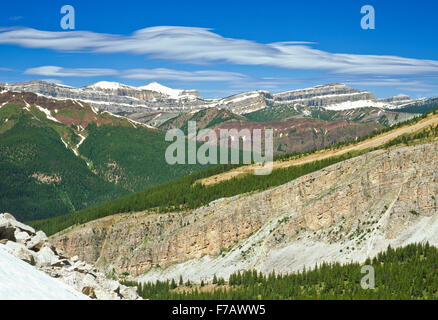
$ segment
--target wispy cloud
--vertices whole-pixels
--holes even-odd
[[[117,76],[128,79],[145,80],[170,80],[190,82],[239,82],[245,80],[251,80],[251,77],[241,73],[229,72],[213,70],[187,71],[177,70],[165,68],[147,69],[137,69],[119,70],[99,68],[68,68],[57,66],[39,66],[41,67],[30,68],[24,71],[24,74],[57,77],[87,77],[110,76]]]
[[[24,71],[24,74],[51,77],[76,77],[80,78],[84,77],[115,76],[122,79],[153,81],[165,80],[178,82],[183,84],[213,82],[224,83],[228,89],[223,92],[237,92],[245,90],[264,89],[276,89],[282,86],[302,83],[299,80],[287,78],[259,78],[250,76],[240,73],[215,70],[205,70],[189,71],[164,68],[146,69],[134,69],[120,70],[92,68],[68,68],[57,66],[41,66],[39,67],[31,68]],[[215,90],[216,93],[221,90]]]
[[[405,91],[414,92],[436,92],[436,84],[431,82],[427,81],[428,78],[420,80],[408,78],[389,78],[375,77],[373,78],[368,78],[352,80],[345,80],[344,82],[348,85],[352,86],[373,87],[390,87]]]
[[[118,71],[112,69],[94,68],[65,68],[57,66],[43,66],[39,67],[27,69],[24,74],[56,77],[85,77],[108,76],[117,75]]]
[[[183,81],[192,82],[240,82],[246,80],[250,80],[250,77],[241,73],[229,72],[212,70],[190,71],[185,71],[162,68],[158,68],[154,69],[132,69],[121,72],[121,77],[124,78],[142,80],[151,80],[155,79]]]
[[[23,19],[25,17],[21,16],[13,16],[11,17],[7,20],[14,21],[18,21]]]
[[[369,78],[371,79],[350,80],[346,80],[345,82],[352,85],[361,86],[389,86],[394,87],[392,86],[407,87],[431,87],[434,85],[418,80],[407,79],[401,78]]]
[[[398,75],[438,74],[438,61],[417,59],[385,55],[370,55],[333,53],[316,49],[308,43],[298,42],[281,42],[265,44],[243,39],[226,38],[205,28],[185,27],[159,26],[139,30],[130,35],[119,35],[80,31],[60,32],[44,31],[28,28],[12,28],[0,30],[0,44],[11,44],[31,48],[43,48],[61,51],[80,51],[100,53],[124,53],[151,56],[149,57],[195,64],[205,64],[219,62],[242,65],[262,65],[289,69],[320,70],[343,74]]]

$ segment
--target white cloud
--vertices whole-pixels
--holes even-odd
[[[171,80],[193,82],[230,82],[248,80],[251,78],[240,73],[211,70],[191,71],[183,71],[164,68],[157,68],[155,69],[132,69],[121,72],[121,77],[124,78],[142,80]]]
[[[86,77],[107,76],[116,75],[118,72],[112,69],[92,68],[65,68],[57,66],[43,66],[39,67],[27,69],[24,73],[26,74],[33,75],[47,76],[56,77]]]
[[[8,19],[8,20],[12,21],[16,21],[21,20],[25,17],[22,16],[13,16]]]
[[[118,35],[97,33],[85,31],[76,31],[62,32],[44,31],[28,28],[18,28],[0,29],[0,44],[12,44],[30,48],[44,48],[62,51],[81,51],[103,53],[123,53],[148,55],[154,58],[164,59],[195,64],[203,64],[219,62],[242,65],[257,65],[270,66],[291,69],[324,70],[336,73],[349,74],[404,75],[433,74],[438,73],[438,61],[407,58],[395,56],[332,53],[312,48],[309,43],[297,42],[280,42],[267,44],[241,39],[225,38],[205,28],[185,27],[157,26],[138,30],[131,35]]]
[[[23,74],[46,76],[67,77],[85,77],[108,76],[120,76],[121,78],[141,80],[168,80],[198,82],[239,82],[244,80],[248,81],[252,79],[248,76],[240,73],[211,70],[189,71],[184,71],[164,68],[148,69],[131,69],[119,71],[114,69],[92,68],[66,68],[58,66],[42,66],[28,69]]]
[[[429,88],[435,85],[422,81],[418,80],[407,79],[401,78],[369,78],[371,79],[350,80],[344,81],[348,84],[358,86],[388,86],[392,87],[396,86],[401,87],[416,87]]]

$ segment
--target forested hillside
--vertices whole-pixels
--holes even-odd
[[[72,212],[114,199],[127,194],[183,176],[207,166],[197,165],[187,165],[169,166],[165,160],[165,151],[170,143],[165,141],[163,132],[136,124],[124,118],[117,117],[105,112],[97,112],[85,104],[73,101],[61,101],[44,98],[31,94],[5,93],[0,96],[0,170],[2,178],[0,182],[0,211],[13,213],[20,220],[30,220],[48,218]]]
[[[22,112],[22,105],[5,105],[0,110],[0,123],[2,123],[0,135],[0,169],[1,173],[0,188],[0,211],[13,213],[20,219],[29,219],[46,218],[66,213],[117,197],[128,193],[124,189],[108,182],[92,173],[83,159],[76,157],[71,149],[67,149],[61,140],[57,129],[64,130],[64,136],[74,137],[73,131],[56,123],[51,127],[44,118],[35,111],[35,115]]]
[[[248,121],[245,117],[235,114],[230,111],[225,109],[212,108],[208,108],[194,113],[183,113],[163,123],[159,128],[162,130],[167,130],[173,128],[178,128],[183,130],[187,135],[188,121],[196,121],[197,129],[211,128],[224,122],[231,121],[231,120],[238,121]]]
[[[276,121],[283,121],[296,118],[311,118],[329,121],[350,121],[360,123],[365,123],[372,122],[380,124],[383,126],[388,126],[405,121],[413,117],[415,113],[418,114],[431,110],[429,109],[418,109],[413,108],[410,112],[399,110],[385,110],[374,107],[365,107],[343,110],[331,110],[321,107],[314,107],[292,104],[284,104],[258,110],[244,115],[248,120],[257,122]]]
[[[393,111],[408,113],[425,113],[435,109],[438,103],[438,98],[428,98],[430,99],[426,99],[418,101],[413,102],[403,106],[402,108],[396,109]]]
[[[438,274],[435,269],[438,264],[438,248],[425,244],[414,244],[401,248],[389,248],[372,259],[368,258],[363,264],[351,263],[343,265],[337,263],[316,265],[312,269],[294,274],[276,275],[275,272],[267,275],[254,271],[246,271],[234,273],[226,280],[222,278],[214,278],[212,283],[193,284],[184,280],[183,275],[178,279],[171,281],[147,283],[124,282],[129,285],[138,287],[139,294],[146,299],[202,300],[207,299],[230,300],[250,300],[269,299],[292,300],[315,299],[338,299],[342,300],[373,299],[427,299],[434,300],[438,299]],[[361,279],[366,275],[361,272],[361,268],[366,265],[374,267],[375,287],[366,290],[361,287]]]
[[[95,123],[91,123],[87,126],[88,136],[79,149],[80,154],[86,157],[93,165],[93,172],[110,182],[117,184],[130,192],[135,192],[150,186],[157,185],[176,178],[192,173],[208,166],[196,164],[192,165],[168,165],[165,158],[165,152],[170,143],[165,141],[164,133],[157,131],[147,130],[142,127],[108,126],[106,125],[98,127]]]

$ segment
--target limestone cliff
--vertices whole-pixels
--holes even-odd
[[[438,246],[438,170],[438,142],[427,144],[373,152],[342,162],[266,191],[218,200],[204,207],[185,213],[159,214],[144,212],[111,216],[69,229],[53,237],[54,244],[71,255],[78,255],[81,259],[105,269],[114,269],[118,272],[128,272],[145,280],[154,280],[158,278],[178,278],[180,274],[195,281],[211,278],[214,274],[226,276],[237,270],[253,268],[263,271],[291,272],[326,261],[361,261],[390,246],[400,246],[412,242],[427,240]]]

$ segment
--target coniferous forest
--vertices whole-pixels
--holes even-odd
[[[230,300],[257,300],[262,299],[267,300],[278,299],[282,300],[327,299],[357,300],[382,299],[408,300],[413,299],[438,299],[438,248],[426,244],[411,244],[405,247],[395,249],[388,247],[386,251],[379,253],[376,257],[367,259],[363,264],[351,263],[342,265],[338,263],[323,263],[309,270],[284,275],[273,272],[266,275],[254,270],[232,273],[227,280],[214,276],[213,280],[208,283],[203,281],[199,284],[194,284],[184,280],[183,277],[169,281],[158,281],[154,283],[140,283],[124,281],[126,285],[137,286],[138,291],[143,298],[155,300],[167,299],[178,300],[207,300],[211,299]],[[374,269],[375,281],[374,288],[363,289],[361,285],[362,278],[367,274],[361,272],[364,265],[371,265]]]

